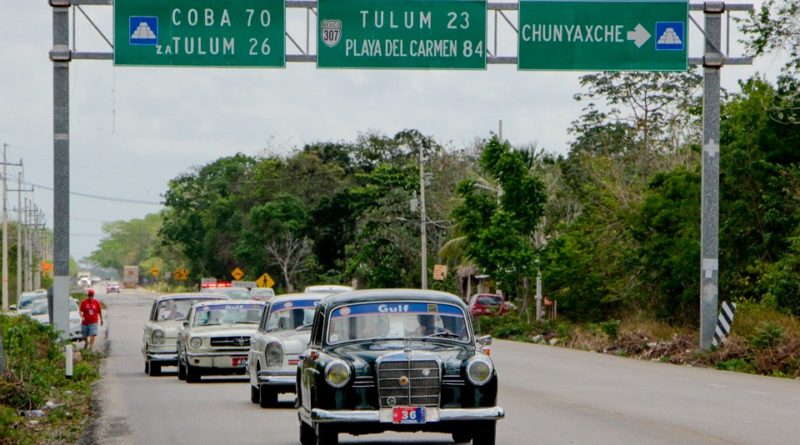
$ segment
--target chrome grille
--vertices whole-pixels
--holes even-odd
[[[419,406],[438,407],[440,396],[440,370],[439,363],[433,360],[403,360],[401,361],[387,361],[379,364],[377,374],[380,403],[380,407],[403,406]],[[388,403],[389,398],[394,398],[394,403]],[[400,381],[407,379],[407,384],[403,385]],[[426,369],[429,375],[423,375]]]
[[[353,388],[375,388],[375,383],[372,375],[367,375],[365,376],[356,376],[353,383]]]
[[[233,337],[219,337],[211,338],[210,341],[211,346],[220,347],[249,347],[250,343],[250,337],[242,336],[237,336]]]

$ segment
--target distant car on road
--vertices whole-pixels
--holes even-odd
[[[142,353],[145,363],[145,373],[155,377],[160,374],[162,366],[177,366],[177,338],[183,323],[187,318],[191,308],[197,302],[227,300],[227,296],[219,294],[182,293],[164,295],[156,299],[153,303],[148,320],[144,326],[142,340]]]
[[[315,293],[332,294],[337,293],[348,292],[353,291],[353,288],[349,286],[339,285],[313,285],[305,288],[303,293]]]
[[[107,283],[106,288],[106,293],[120,293],[120,284],[117,282],[112,281]]]
[[[275,297],[276,294],[272,288],[252,288],[250,292],[252,299],[256,300],[267,301]]]
[[[209,287],[207,288],[202,288],[201,292],[205,293],[209,293],[222,294],[226,295],[232,300],[253,300],[252,296],[250,292],[247,288],[237,287]]]
[[[178,378],[190,383],[199,382],[204,375],[245,374],[251,335],[256,331],[266,302],[251,300],[249,301],[219,301],[198,303],[193,306],[178,336]]]
[[[309,348],[301,354],[297,374],[300,441],[303,445],[338,443],[338,433],[365,434],[390,431],[413,432],[418,431],[448,433],[459,443],[472,441],[473,445],[495,445],[496,421],[504,417],[504,410],[496,404],[498,381],[492,360],[482,349],[491,342],[491,336],[475,339],[465,304],[455,295],[434,291],[406,289],[377,289],[332,295],[320,301],[315,313]]]
[[[248,371],[251,389],[251,402],[258,403],[264,408],[274,406],[277,402],[278,393],[295,393],[296,368],[299,361],[298,355],[306,348],[309,341],[314,312],[317,305],[326,294],[297,293],[278,296],[268,302],[257,330],[252,336],[248,356]]]
[[[508,310],[508,306],[503,297],[498,294],[475,294],[470,299],[468,307],[471,315],[474,317],[484,315],[505,314]]]

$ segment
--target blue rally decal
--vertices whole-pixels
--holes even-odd
[[[464,316],[462,310],[455,306],[447,304],[421,303],[393,302],[385,302],[381,303],[359,304],[338,308],[333,311],[332,318],[338,317],[357,316],[391,313],[426,314],[431,314],[436,313],[444,315]]]
[[[312,308],[318,305],[320,300],[299,300],[297,301],[287,301],[275,304],[271,306],[270,313],[299,308]]]

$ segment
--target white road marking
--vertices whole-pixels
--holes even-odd
[[[751,394],[762,395],[769,395],[769,393],[765,392],[751,390],[747,390],[746,392]]]
[[[727,385],[712,383],[707,383],[707,385],[712,387],[719,388],[727,388]]]

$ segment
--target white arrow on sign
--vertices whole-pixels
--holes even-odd
[[[637,47],[641,47],[650,39],[651,35],[643,25],[638,24],[633,31],[627,31],[627,40],[633,40]]]

